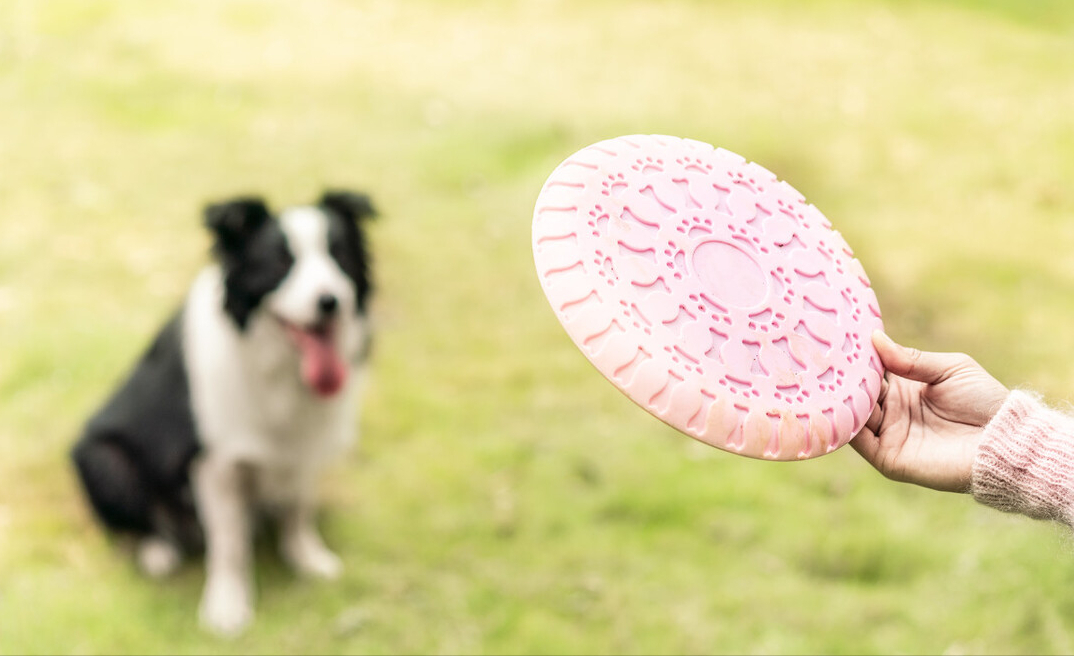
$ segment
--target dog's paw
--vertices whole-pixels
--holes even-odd
[[[152,578],[157,579],[163,578],[171,575],[178,569],[182,562],[182,555],[179,549],[172,543],[158,536],[145,537],[137,546],[137,562],[143,573]]]
[[[330,580],[338,579],[342,575],[343,567],[341,559],[326,546],[319,534],[310,524],[295,524],[281,535],[280,550],[284,559],[298,575]]]
[[[243,633],[253,620],[253,608],[249,592],[241,582],[229,580],[225,581],[210,581],[206,586],[199,609],[199,619],[202,627],[208,631],[222,637],[235,637]]]
[[[291,563],[295,570],[302,575],[327,580],[337,580],[343,573],[343,563],[337,555],[325,547],[319,548],[309,548],[302,550],[300,554],[292,554]]]

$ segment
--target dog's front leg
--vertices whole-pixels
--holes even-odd
[[[280,515],[280,551],[285,560],[300,574],[325,579],[337,579],[343,570],[341,559],[325,545],[321,536],[316,527],[314,503],[307,499],[302,499],[284,508]]]
[[[248,473],[242,463],[209,454],[193,465],[193,481],[199,515],[205,531],[207,576],[199,610],[200,621],[204,627],[217,634],[228,636],[239,635],[253,619],[253,587],[251,553],[251,526]]]

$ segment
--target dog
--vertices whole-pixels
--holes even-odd
[[[330,579],[340,576],[341,560],[326,547],[315,525],[315,485],[324,466],[355,440],[358,390],[370,343],[368,308],[371,286],[370,262],[364,225],[375,212],[368,196],[356,192],[326,191],[316,204],[289,208],[274,215],[261,198],[250,196],[207,205],[203,220],[213,237],[213,261],[198,274],[186,298],[112,396],[89,421],[71,453],[84,490],[98,518],[110,532],[134,536],[137,562],[146,573],[157,578],[173,572],[187,555],[205,550],[206,580],[199,608],[201,624],[224,636],[241,633],[253,619],[252,537],[255,517],[266,516],[277,521],[280,554],[300,574]]]

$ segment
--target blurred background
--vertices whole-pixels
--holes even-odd
[[[1009,386],[1032,388],[1063,404],[1074,389],[1074,4],[1056,0],[849,1],[421,0],[7,0],[0,13],[0,653],[1068,653],[1074,650],[1074,542],[1059,528],[979,507],[970,499],[888,482],[847,449],[803,463],[756,462],[705,447],[667,428],[615,391],[576,350],[548,308],[533,272],[529,238],[533,203],[547,174],[567,155],[602,138],[638,132],[688,136],[739,152],[792,183],[840,229],[869,272],[893,337],[925,349],[968,351]],[[241,192],[264,193],[276,206],[312,201],[326,184],[367,190],[383,213],[373,228],[378,333],[359,446],[324,480],[324,533],[348,566],[342,582],[317,585],[292,578],[266,543],[258,552],[258,618],[248,636],[222,644],[195,630],[202,564],[194,561],[166,583],[147,582],[95,526],[76,488],[66,453],[83,425],[177,304],[208,253],[199,213],[204,203]]]

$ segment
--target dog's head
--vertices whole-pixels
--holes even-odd
[[[319,395],[330,396],[342,387],[355,347],[353,334],[365,313],[371,287],[368,252],[363,227],[364,220],[375,214],[368,196],[351,192],[327,191],[315,205],[292,207],[274,216],[260,197],[242,197],[207,206],[204,221],[215,237],[213,252],[223,271],[225,292],[224,310],[240,331],[247,331],[254,322],[267,322],[288,335],[300,357],[302,380]]]

